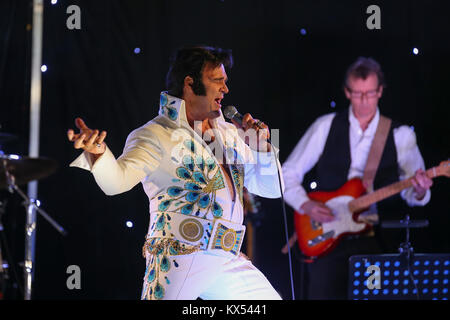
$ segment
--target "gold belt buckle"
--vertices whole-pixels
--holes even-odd
[[[219,222],[219,223],[213,238],[213,242],[211,248],[214,249],[221,249],[227,252],[229,252],[237,256],[239,254],[242,241],[244,234],[245,229],[238,231],[226,226]]]

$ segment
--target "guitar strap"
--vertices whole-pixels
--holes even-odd
[[[363,180],[364,185],[368,192],[373,192],[373,184],[375,177],[381,158],[384,149],[391,124],[392,120],[384,116],[380,115],[380,116],[376,132],[374,138],[372,142],[367,161],[364,171]]]
[[[362,180],[365,187],[368,193],[373,192],[373,184],[375,177],[383,152],[391,125],[392,121],[388,118],[384,116],[380,115],[380,116],[377,128],[369,153],[367,161]],[[360,215],[359,219],[373,224],[378,221],[378,216],[375,209],[374,204],[368,211]]]

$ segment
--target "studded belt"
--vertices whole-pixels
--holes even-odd
[[[165,212],[155,212],[151,214],[150,229],[147,235],[147,242],[155,238],[170,238],[195,247],[199,249],[215,255],[228,256],[238,256],[240,251],[245,232],[245,225],[238,224],[222,219],[209,220],[193,216],[187,216],[179,213]],[[161,220],[164,220],[164,227],[161,226]]]

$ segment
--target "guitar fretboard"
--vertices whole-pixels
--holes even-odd
[[[349,204],[349,209],[353,212],[357,212],[366,208],[375,203],[387,198],[400,192],[404,189],[408,188],[412,186],[412,177],[392,184],[365,195],[353,200]],[[434,178],[441,175],[440,167],[434,167],[426,170],[426,175],[430,178]]]

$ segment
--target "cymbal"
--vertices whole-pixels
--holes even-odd
[[[54,173],[58,166],[56,160],[41,157],[37,158],[25,157],[10,154],[12,155],[0,155],[0,189],[4,189],[8,187],[5,169],[2,162],[6,162],[6,167],[9,173],[14,176],[16,185],[22,185],[34,180],[42,179]]]
[[[0,146],[3,143],[15,140],[17,139],[17,136],[16,136],[12,134],[0,132]]]

